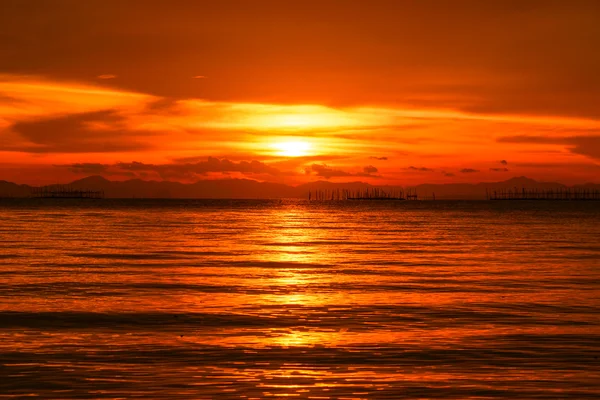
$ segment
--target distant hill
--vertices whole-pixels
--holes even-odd
[[[290,198],[297,197],[295,188],[287,185],[242,179],[204,180],[189,184],[167,181],[147,181],[136,179],[125,181],[111,181],[99,176],[92,176],[74,182],[70,185],[76,188],[84,188],[92,190],[104,190],[106,197],[117,198],[244,198]]]
[[[19,185],[8,181],[0,180],[0,197],[24,197],[29,196],[31,191],[31,187],[27,185]]]
[[[462,183],[450,184],[422,184],[416,186],[417,192],[425,196],[430,196],[435,193],[436,198],[443,199],[443,198],[466,199],[485,199],[486,191],[490,191],[506,189],[534,189],[543,190],[563,188],[569,187],[563,184],[555,182],[539,182],[526,177],[515,177],[508,180],[499,182],[485,182],[474,184],[466,184]],[[587,188],[594,187],[600,189],[600,185],[588,184]],[[574,187],[582,187],[580,184]]]
[[[307,198],[309,190],[313,192],[317,190],[330,191],[340,189],[357,190],[375,187],[370,184],[358,181],[354,182],[338,183],[323,181],[312,182],[296,186],[242,179],[201,180],[195,183],[187,184],[168,181],[146,181],[138,179],[123,181],[112,181],[100,176],[90,176],[70,183],[73,188],[104,191],[107,198],[228,198],[234,199],[239,198],[251,199],[256,198]],[[524,177],[516,177],[505,181],[497,182],[488,182],[473,184],[464,183],[442,184],[422,184],[413,187],[421,198],[425,197],[430,198],[434,193],[437,199],[484,199],[487,191],[506,189],[553,189],[564,188],[568,186],[555,182],[540,182]],[[20,185],[5,181],[0,181],[0,197],[28,197],[31,191],[31,187],[27,185]],[[590,184],[572,186],[575,188],[600,189],[600,184]],[[385,189],[391,186],[376,186]]]

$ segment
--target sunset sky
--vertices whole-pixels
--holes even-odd
[[[316,180],[363,181],[375,184],[398,184],[497,181],[519,176],[570,183],[600,182],[600,1],[530,0],[467,1],[417,0],[237,0],[158,1],[154,0],[1,0],[0,5],[0,179],[31,184],[66,182],[89,175],[101,175],[114,181],[135,178],[192,182],[200,179],[243,178],[295,184]]]

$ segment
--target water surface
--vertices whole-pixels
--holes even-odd
[[[600,387],[600,202],[365,202],[114,200],[8,200],[0,200],[0,398],[32,396],[61,399],[75,398],[256,399],[289,397],[302,399],[503,398],[599,398]]]

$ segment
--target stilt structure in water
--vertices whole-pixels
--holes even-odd
[[[349,201],[370,200],[418,200],[418,196],[415,189],[403,189],[401,188],[384,190],[380,188],[365,188],[367,189],[351,190],[343,189],[323,190],[309,191],[308,196],[308,200],[323,201]]]
[[[104,191],[97,191],[73,188],[67,185],[51,185],[53,186],[37,187],[32,188],[31,193],[31,197],[36,198],[70,198],[72,199],[77,198],[100,199],[104,198]]]
[[[583,189],[563,188],[542,190],[536,189],[515,189],[488,190],[485,197],[489,200],[549,200],[560,201],[583,200],[600,200],[600,190],[594,189]]]

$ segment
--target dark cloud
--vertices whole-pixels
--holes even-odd
[[[516,135],[514,136],[505,136],[497,138],[497,142],[506,143],[521,143],[544,144],[565,144],[565,138],[563,137],[536,136],[530,135]]]
[[[470,168],[464,168],[459,171],[459,172],[464,173],[475,173],[480,172],[479,170]]]
[[[364,173],[369,174],[377,173],[378,171],[379,170],[375,167],[371,165],[367,166],[366,165],[363,169]]]
[[[59,167],[66,167],[76,173],[110,175],[129,175],[141,177],[146,177],[152,174],[156,174],[163,179],[184,179],[188,180],[211,173],[221,173],[225,174],[234,172],[238,172],[247,175],[259,175],[263,174],[275,176],[281,175],[281,171],[266,164],[255,160],[251,161],[244,161],[236,162],[225,159],[220,159],[212,157],[208,157],[206,161],[194,163],[154,164],[148,164],[136,161],[128,162],[120,162],[113,164],[78,163],[74,164],[59,165]]]
[[[115,110],[106,110],[97,112],[74,114],[53,118],[18,122],[7,128],[24,140],[17,143],[7,143],[0,147],[0,150],[39,153],[49,153],[53,152],[66,153],[88,153],[95,152],[102,153],[141,150],[149,148],[151,146],[135,138],[145,133],[138,131],[131,131],[124,126],[124,119]]]
[[[306,174],[310,174],[314,172],[316,176],[319,176],[328,179],[335,177],[351,177],[349,176],[364,177],[379,178],[380,176],[372,174],[378,172],[377,168],[370,166],[363,167],[363,173],[352,173],[345,171],[329,167],[325,164],[313,164],[309,167],[306,167],[305,170]]]
[[[593,137],[576,137],[571,139],[571,143],[572,147],[567,148],[572,152],[600,160],[600,136],[595,136]]]
[[[515,136],[505,136],[497,139],[498,142],[510,143],[531,144],[564,145],[570,152],[586,156],[595,159],[600,159],[600,136],[561,136],[555,137],[527,135],[517,135]]]
[[[163,111],[167,111],[171,115],[175,114],[176,115],[185,115],[184,113],[177,109],[177,99],[169,98],[162,98],[151,102],[146,105],[146,109],[151,112]]]
[[[410,166],[406,169],[410,170],[422,172],[432,172],[435,170],[433,169],[424,167],[420,167]]]
[[[174,163],[185,163],[183,164],[192,163],[197,163],[206,160],[207,156],[191,156],[189,157],[185,157],[173,158]]]
[[[507,168],[490,168],[489,170],[493,172],[507,172],[510,170]]]
[[[192,163],[170,164],[147,164],[139,162],[123,163],[114,164],[118,169],[127,171],[138,172],[154,172],[161,176],[163,179],[192,178],[198,175],[205,175],[208,173],[221,172],[219,173],[238,172],[245,174],[264,174],[276,176],[280,175],[281,171],[257,160],[236,162],[225,159],[220,159],[212,157],[208,157],[207,161]]]
[[[387,161],[388,159],[388,157],[380,157],[372,156],[368,158],[370,159],[383,161]]]
[[[508,162],[506,160],[502,160],[498,162],[500,162],[500,164],[504,165],[508,165]]]
[[[312,162],[321,162],[348,158],[347,156],[330,154],[320,154],[320,155],[289,157],[282,157],[278,155],[265,155],[260,158],[264,160],[271,161],[270,165],[281,167],[290,167],[292,168]],[[207,156],[190,156],[184,157],[173,158],[172,160],[177,163],[194,163],[205,160]],[[242,160],[247,157],[246,155],[241,153],[237,155],[230,155],[222,157],[233,160]]]
[[[104,175],[108,174],[109,170],[109,166],[104,164],[96,163],[73,163],[75,164],[63,165],[56,165],[56,167],[66,167],[72,172],[81,174],[96,175]]]
[[[25,101],[21,99],[18,99],[14,97],[3,94],[0,90],[0,106],[1,104],[1,103],[5,103],[9,104],[18,105],[24,103],[25,103]]]
[[[315,172],[315,175],[323,177],[327,179],[334,177],[338,177],[351,176],[351,174],[347,172],[329,167],[324,164],[312,164],[311,166],[306,168],[305,170],[309,175],[311,172]]]
[[[145,177],[140,174],[136,174],[133,172],[120,170],[112,165],[103,164],[97,163],[72,163],[74,164],[58,165],[54,165],[54,167],[65,168],[72,172],[76,174],[89,175],[114,176],[123,176],[132,178],[139,177]]]
[[[539,163],[531,162],[517,163],[516,166],[520,167],[531,168],[556,169],[569,169],[576,168],[597,170],[600,169],[600,165],[596,164],[588,163],[581,163],[565,162],[561,163],[543,162],[537,162]]]
[[[453,173],[447,172],[443,172],[443,175],[447,177],[453,177],[456,175]]]

